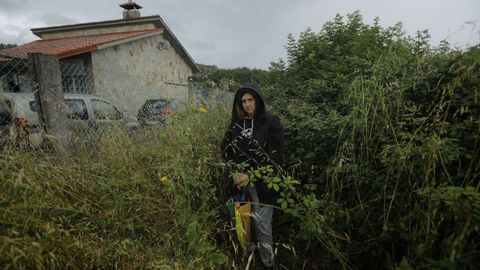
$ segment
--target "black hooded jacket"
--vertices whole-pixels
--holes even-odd
[[[283,127],[277,117],[266,111],[264,102],[257,88],[252,85],[245,85],[236,92],[233,105],[231,122],[226,132],[221,146],[222,156],[225,162],[232,162],[235,164],[246,163],[250,168],[254,169],[271,164],[274,168],[280,168],[283,164],[283,151],[284,137]],[[261,203],[271,204],[275,203],[278,194],[273,189],[269,189],[265,183],[260,179],[256,179],[256,187],[258,196]],[[251,93],[255,99],[256,109],[254,118],[243,117],[239,115],[239,111],[243,111],[241,103],[241,98],[245,92]]]

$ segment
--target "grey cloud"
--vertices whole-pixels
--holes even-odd
[[[203,51],[213,51],[217,48],[216,47],[215,43],[211,42],[201,42],[195,41],[191,43],[196,50]]]
[[[341,0],[334,1],[326,0],[248,0],[236,1],[214,0],[134,0],[143,7],[142,15],[159,15],[163,18],[180,41],[197,62],[227,67],[244,66],[268,68],[269,63],[285,56],[285,46],[288,34],[292,33],[296,37],[310,26],[316,32],[320,31],[324,23],[334,18],[337,13],[344,15],[359,10],[366,23],[372,23],[375,17],[379,17],[381,25],[385,27],[391,26],[398,22],[402,22],[407,33],[413,36],[417,30],[429,29],[434,44],[447,37],[452,44],[474,45],[480,41],[479,23],[480,11],[480,0],[421,0],[365,0],[361,1]],[[3,23],[15,20],[19,29],[14,35],[0,24],[0,42],[32,38],[29,28],[98,21],[121,18],[121,9],[117,5],[128,0],[91,0],[75,1],[53,0],[44,1],[32,0],[1,0],[0,13],[6,13],[0,19]],[[18,21],[17,17],[26,19]]]
[[[41,14],[38,18],[38,20],[42,22],[47,26],[51,26],[68,24],[72,24],[79,23],[79,20],[74,19],[63,15],[59,13],[43,13],[45,14]]]
[[[15,10],[17,10],[23,7],[24,7],[27,2],[27,0],[2,0],[0,11],[0,12],[7,13],[10,11]]]
[[[33,35],[31,33],[28,29],[21,28],[15,25],[7,24],[9,25],[0,26],[0,42],[5,43],[23,44],[31,40]],[[14,33],[16,34],[11,34]]]

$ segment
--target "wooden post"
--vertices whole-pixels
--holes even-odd
[[[34,79],[38,84],[37,90],[35,92],[35,96],[40,122],[44,129],[46,136],[47,143],[49,143],[57,153],[64,153],[69,148],[67,135],[68,131],[67,115],[64,98],[59,61],[56,57],[39,53],[31,53],[29,58],[33,64],[32,74]]]

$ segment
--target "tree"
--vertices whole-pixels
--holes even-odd
[[[0,49],[4,49],[17,47],[17,46],[16,44],[4,43],[0,43]]]
[[[247,83],[253,83],[257,84],[261,86],[267,84],[267,76],[268,72],[264,70],[256,69],[252,69],[245,67],[236,68],[230,69],[219,68],[214,65],[210,65],[198,64],[202,72],[195,76],[195,80],[199,87],[204,87],[208,88],[213,87],[218,87],[233,92],[237,90],[240,85]]]

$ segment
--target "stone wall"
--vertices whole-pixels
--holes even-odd
[[[165,98],[174,98],[179,103],[187,102],[188,96],[188,77],[192,76],[193,72],[191,67],[173,46],[162,46],[166,40],[163,33],[150,37],[129,42],[92,52],[92,64],[95,88],[94,94],[108,99],[122,111],[131,115],[136,115],[139,109],[144,103],[146,99]]]

